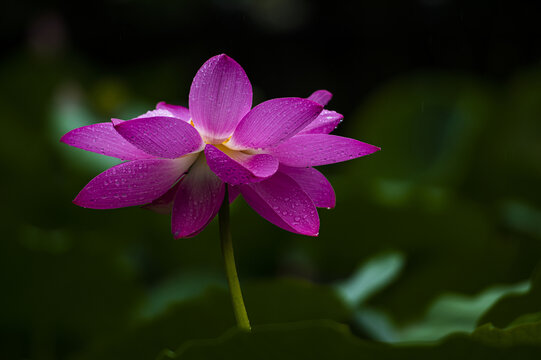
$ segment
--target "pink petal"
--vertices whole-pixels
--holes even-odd
[[[278,172],[267,180],[258,183],[240,186],[241,193],[248,204],[261,216],[272,223],[286,230],[296,233],[313,236],[317,236],[319,229],[319,219],[315,205],[310,198],[292,178],[282,172]]]
[[[312,200],[317,207],[333,208],[336,202],[335,193],[333,187],[323,174],[314,168],[292,167],[281,165],[279,171],[287,175],[293,179]]]
[[[173,113],[168,110],[162,109],[156,109],[154,110],[150,110],[143,114],[138,116],[134,119],[148,118],[155,117],[163,117],[176,118],[176,117]],[[118,120],[120,119],[116,119],[114,120]]]
[[[266,101],[260,104],[254,108],[241,120],[227,146],[236,149],[255,149],[268,147],[274,145],[291,137],[315,119],[322,111],[322,106],[310,100],[299,98],[279,98]]]
[[[332,97],[332,93],[326,90],[317,90],[308,97],[308,99],[316,102],[323,106],[326,106],[329,101],[330,101]]]
[[[295,136],[295,137],[275,147],[268,150],[270,154],[274,155],[282,164],[295,167],[306,167],[330,164],[340,162],[367,155],[380,150],[378,147],[349,138],[332,135],[322,134],[304,134]]]
[[[113,126],[116,126],[127,121],[128,120],[123,120],[116,118],[111,118],[111,122]]]
[[[170,117],[150,117],[148,118],[139,118],[123,122],[115,125],[115,129],[127,140],[137,147],[152,155],[164,158],[176,158],[191,152],[198,151],[203,149],[203,142],[199,134],[195,128],[189,124],[179,119]]]
[[[177,192],[179,186],[182,179],[164,194],[150,203],[143,206],[142,208],[150,210],[160,214],[171,214],[173,205],[173,202]]]
[[[81,207],[97,209],[109,209],[140,205],[151,202],[167,192],[171,187],[187,169],[193,161],[193,157],[186,157],[174,160],[162,159],[135,160],[117,165],[109,169],[92,179],[81,191],[73,202]]]
[[[112,123],[99,123],[78,128],[69,132],[62,137],[60,141],[74,147],[101,154],[118,158],[124,160],[132,160],[153,158],[153,156],[146,153],[132,145],[114,130]]]
[[[181,106],[168,104],[162,101],[157,104],[156,109],[159,110],[165,110],[169,112],[175,117],[187,122],[189,122],[191,118],[191,116],[188,108]]]
[[[225,184],[209,169],[204,157],[200,157],[180,183],[173,205],[172,220],[172,231],[176,239],[194,236],[201,231],[217,214],[224,198],[225,190]]]
[[[328,134],[334,130],[343,119],[343,115],[340,114],[334,111],[327,110],[323,110],[319,116],[299,132],[298,134]]]
[[[199,69],[191,85],[189,97],[189,107],[192,119],[197,129],[201,131],[208,143],[223,143],[233,132],[238,123],[246,113],[250,110],[252,102],[252,87],[246,74],[239,64],[226,55],[222,54],[211,58]]]
[[[223,181],[229,184],[235,185],[251,183],[260,181],[272,175],[277,171],[279,163],[272,155],[266,154],[256,154],[252,155],[243,153],[239,151],[233,151],[222,146],[220,150],[213,145],[207,144],[205,148],[205,153],[208,165],[213,172]]]
[[[240,194],[240,190],[238,186],[229,186],[228,192],[229,196],[229,202],[232,203]]]

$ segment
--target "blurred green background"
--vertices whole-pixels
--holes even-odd
[[[10,2],[0,16],[0,79],[3,234],[0,244],[0,359],[239,359],[480,358],[538,358],[541,348],[541,272],[537,269],[541,252],[541,63],[539,15],[541,8],[535,1],[455,1],[445,0],[337,2],[298,0],[227,0],[177,1],[114,0],[93,2]],[[186,105],[191,78],[206,59],[223,51],[243,65],[254,87],[254,103],[285,95],[305,97],[318,88],[328,89],[335,95],[328,107],[346,116],[336,133],[377,145],[384,150],[365,158],[322,168],[336,189],[337,208],[320,210],[321,235],[314,239],[284,232],[259,217],[240,198],[232,206],[233,240],[247,308],[255,331],[250,335],[236,332],[223,270],[216,222],[194,239],[174,240],[169,231],[169,217],[136,208],[102,211],[78,208],[70,202],[90,179],[116,161],[66,146],[57,141],[66,132],[78,126],[139,115],[161,101]]]

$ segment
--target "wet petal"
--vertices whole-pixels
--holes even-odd
[[[333,94],[326,90],[317,90],[308,97],[308,99],[316,102],[323,106],[326,106],[331,99]]]
[[[380,150],[380,148],[357,140],[333,135],[319,134],[305,134],[295,136],[295,137],[267,151],[272,154],[279,160],[281,164],[296,167],[306,167],[330,164],[344,161],[367,155]]]
[[[322,112],[322,106],[310,100],[299,98],[279,98],[264,102],[253,108],[241,121],[237,127],[227,146],[236,149],[256,149],[268,147],[290,138],[315,119]]]
[[[298,134],[317,134],[315,133],[324,134],[328,134],[334,130],[343,119],[343,115],[340,114],[334,111],[327,110],[323,110],[317,118],[315,119],[299,132]]]
[[[170,214],[172,211],[173,202],[177,191],[179,186],[182,179],[163,195],[153,201],[149,204],[144,205],[142,208],[150,210],[160,214]]]
[[[156,117],[165,117],[176,118],[176,116],[171,112],[167,110],[163,109],[156,109],[154,110],[150,110],[143,114],[138,116],[133,119],[138,119]],[[116,119],[114,120],[118,120],[120,119]],[[125,121],[127,120],[123,120],[121,121]]]
[[[317,207],[333,208],[336,202],[334,189],[330,183],[323,174],[314,168],[292,167],[281,165],[279,171],[284,173],[293,179],[312,200]]]
[[[71,131],[64,135],[60,141],[74,147],[93,152],[125,160],[132,160],[153,158],[153,156],[137,148],[126,140],[116,131],[111,123],[100,123],[78,128]]]
[[[233,132],[238,123],[246,113],[250,110],[252,102],[252,87],[246,74],[239,64],[226,55],[222,54],[211,58],[199,69],[191,85],[189,97],[189,107],[193,122],[209,143],[223,143]]]
[[[192,237],[204,229],[209,222],[215,217],[218,212],[224,197],[225,191],[225,184],[211,171],[206,163],[204,156],[201,156],[180,183],[173,203],[172,222],[172,232],[176,238]]]
[[[241,193],[248,204],[261,216],[272,223],[286,230],[296,233],[313,236],[317,236],[319,231],[319,219],[315,205],[309,197],[294,180],[284,173],[278,172],[267,180],[258,183],[239,186]]]
[[[97,209],[109,209],[140,205],[151,202],[167,192],[172,186],[187,169],[194,158],[187,157],[173,160],[161,159],[135,160],[117,165],[109,169],[92,179],[81,191],[73,202],[81,207]]]
[[[124,120],[116,118],[111,118],[111,122],[113,126],[116,126],[124,122],[125,122],[130,120]]]
[[[175,117],[187,122],[189,122],[191,118],[191,116],[188,108],[181,106],[168,104],[162,101],[157,104],[156,109],[159,110],[165,110],[172,114]]]
[[[232,203],[240,194],[240,190],[238,186],[235,186],[229,185],[228,193],[229,195],[229,202]]]
[[[229,184],[235,185],[251,183],[260,181],[272,175],[277,171],[279,163],[272,155],[266,154],[256,154],[252,155],[243,153],[239,151],[234,151],[221,146],[220,149],[213,145],[207,144],[205,148],[205,153],[209,167],[221,180]]]
[[[198,132],[189,124],[179,119],[168,117],[152,117],[148,118],[140,118],[127,121],[115,125],[115,129],[127,140],[137,147],[145,151],[158,157],[167,158],[176,158],[189,153],[203,149],[203,142]]]

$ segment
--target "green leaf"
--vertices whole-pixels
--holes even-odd
[[[171,305],[167,311],[152,319],[146,319],[129,330],[95,345],[93,349],[85,355],[82,359],[139,359],[144,360],[153,359],[163,348],[174,348],[179,344],[195,338],[209,338],[216,337],[235,325],[230,297],[226,289],[213,287],[207,290],[200,296]],[[313,284],[304,280],[290,279],[280,279],[270,281],[251,283],[243,283],[243,291],[248,314],[252,325],[268,324],[278,322],[293,322],[312,319],[331,319],[345,322],[350,318],[351,312],[332,288]]]
[[[355,318],[361,327],[369,332],[375,339],[392,342],[407,342],[434,341],[455,332],[470,332],[475,329],[477,321],[486,310],[500,298],[508,294],[525,293],[529,288],[528,281],[505,286],[492,286],[473,296],[466,296],[462,294],[444,294],[440,296],[431,304],[423,318],[403,326],[395,326],[389,316],[373,309],[362,308],[358,310]]]
[[[505,329],[500,329],[495,327],[490,324],[486,324],[476,329],[471,336],[474,339],[486,344],[498,346],[525,345],[534,345],[541,346],[541,321],[535,322],[528,322],[521,324],[515,325]],[[539,315],[535,318],[539,319]]]
[[[538,313],[541,307],[541,267],[538,267],[532,277],[530,291],[524,294],[511,294],[502,298],[479,319],[478,325],[489,323],[501,328],[504,328],[511,325],[517,319],[525,314]]]
[[[525,314],[520,316],[511,323],[509,327],[511,327],[519,325],[527,324],[539,322],[541,321],[541,312],[537,312],[539,313],[533,313]]]
[[[405,261],[404,257],[401,253],[393,252],[376,256],[365,263],[348,279],[340,282],[335,285],[336,290],[348,305],[355,307],[367,299],[372,295],[394,281],[402,269]]]
[[[538,359],[541,347],[530,344],[509,347],[503,343],[496,346],[489,345],[482,335],[478,335],[479,339],[466,336],[455,336],[437,344],[425,345],[412,345],[394,346],[362,340],[351,334],[346,326],[332,321],[315,321],[289,324],[279,324],[254,327],[251,333],[232,330],[216,339],[189,341],[175,351],[165,350],[158,358],[159,360],[174,359],[190,360],[205,359],[257,359],[261,360],[272,359],[288,360],[292,359],[376,359],[380,360],[391,359],[489,359],[493,360],[513,358],[520,359]]]
[[[331,212],[321,211],[322,228],[318,241],[305,240],[306,251],[311,253],[320,271],[324,276],[337,278],[349,276],[360,261],[383,251],[398,251],[407,258],[399,279],[367,300],[371,305],[389,312],[402,324],[419,318],[440,293],[449,292],[474,294],[496,283],[517,283],[528,276],[516,271],[519,245],[509,242],[498,233],[491,220],[479,205],[451,193],[438,209],[430,209],[418,204],[401,207],[389,207],[376,204],[361,193],[361,189],[354,183],[338,187],[345,194],[337,195],[339,206]],[[527,262],[523,267],[533,266]]]

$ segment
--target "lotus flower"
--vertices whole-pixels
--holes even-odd
[[[341,114],[323,109],[332,94],[323,90],[317,91],[308,98],[279,98],[266,101],[252,108],[252,86],[241,66],[227,55],[222,54],[209,59],[196,74],[189,92],[189,108],[159,102],[156,109],[128,121],[114,119],[109,123],[100,123],[75,129],[64,135],[60,141],[72,146],[127,161],[109,169],[92,179],[75,198],[74,203],[84,208],[109,209],[141,205],[160,212],[172,212],[172,231],[175,238],[190,237],[200,232],[216,215],[224,198],[225,184],[229,184],[231,202],[240,193],[251,207],[263,217],[281,228],[296,233],[315,236],[319,231],[319,220],[316,207],[333,207],[335,203],[334,190],[325,177],[313,167],[348,160],[375,152],[380,148],[356,140],[329,134],[342,119]]]

